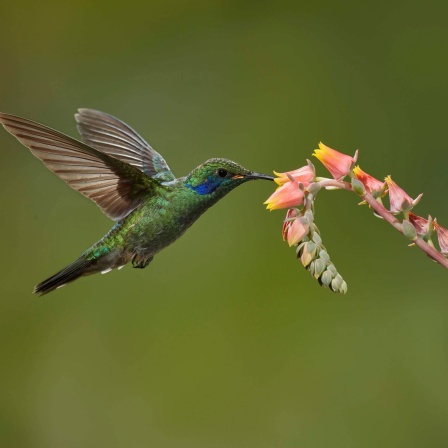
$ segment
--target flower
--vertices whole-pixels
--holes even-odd
[[[302,216],[298,217],[299,211],[295,209],[289,209],[286,215],[283,225],[282,233],[283,239],[287,241],[290,247],[300,242],[309,231],[309,224],[308,219]]]
[[[365,188],[368,193],[377,192],[381,191],[385,183],[380,181],[368,174],[363,171],[358,165],[352,170],[355,176],[358,180],[362,182]]]
[[[387,176],[385,179],[389,189],[390,207],[390,211],[393,213],[400,213],[403,211],[408,211],[412,209],[420,200],[422,196],[422,193],[414,200],[392,180],[391,176]]]
[[[434,222],[434,227],[437,233],[438,240],[441,251],[442,254],[446,256],[448,255],[448,229],[446,229],[439,225],[436,219],[434,219],[433,224]]]
[[[304,195],[304,191],[299,188],[298,182],[294,181],[295,182],[289,182],[277,188],[277,190],[263,203],[267,205],[267,209],[272,211],[273,210],[298,206],[303,203]]]
[[[319,144],[319,149],[316,149],[313,155],[320,160],[320,161],[330,172],[334,179],[339,180],[346,176],[349,173],[357,159],[357,150],[354,157],[346,155],[328,147],[321,142]]]
[[[425,219],[411,212],[409,212],[409,220],[414,227],[418,235],[423,235],[427,233],[428,231],[428,220]]]
[[[287,241],[290,247],[298,243],[308,234],[309,230],[309,224],[306,218],[300,217],[293,220],[289,228],[287,237]]]
[[[290,208],[287,212],[284,222],[283,221],[282,234],[283,240],[286,241],[289,228],[294,218],[298,216],[298,210],[294,208]]]
[[[273,180],[280,186],[288,182],[290,182],[292,177],[296,181],[302,183],[305,187],[309,185],[314,178],[315,174],[312,168],[308,164],[296,170],[282,173],[278,173],[274,171],[274,174],[279,177]]]

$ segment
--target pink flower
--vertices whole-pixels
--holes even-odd
[[[299,187],[298,182],[289,182],[277,188],[277,190],[263,203],[267,205],[267,209],[272,211],[277,209],[288,208],[299,206],[303,203],[304,196],[304,192]]]
[[[362,182],[365,188],[368,193],[377,192],[381,191],[385,183],[380,181],[368,174],[363,171],[358,165],[352,170],[355,176],[358,180]]]
[[[287,237],[287,241],[290,247],[298,243],[308,234],[309,230],[309,224],[305,217],[300,217],[293,220],[292,223],[289,227]]]
[[[409,220],[416,230],[417,234],[419,235],[423,235],[427,233],[428,231],[428,220],[425,219],[411,212],[409,212]]]
[[[286,215],[285,220],[283,224],[282,232],[283,240],[287,240],[289,246],[295,245],[302,240],[304,236],[308,234],[309,230],[309,224],[306,219],[301,216],[299,218],[299,210],[295,209],[289,209]]]
[[[287,212],[284,222],[283,221],[282,234],[283,240],[286,241],[289,228],[291,224],[293,219],[291,218],[294,218],[298,216],[298,210],[294,208],[290,208]]]
[[[434,227],[437,233],[438,240],[441,251],[442,254],[446,256],[448,255],[448,229],[443,228],[443,227],[438,224],[436,219],[434,219]]]
[[[278,173],[274,171],[274,174],[279,177],[273,180],[280,186],[286,183],[291,181],[291,177],[296,181],[302,183],[306,188],[314,178],[315,174],[313,170],[310,166],[306,165],[296,170],[282,173]]]
[[[390,208],[391,213],[400,213],[403,211],[408,211],[412,209],[420,200],[422,196],[422,193],[414,200],[392,180],[390,175],[385,178],[385,180],[389,188]]]
[[[357,151],[354,157],[346,155],[328,147],[321,142],[319,144],[319,149],[316,149],[313,155],[320,160],[320,161],[330,172],[334,179],[339,180],[348,175],[353,166],[357,159]]]

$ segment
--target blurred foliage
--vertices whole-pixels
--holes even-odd
[[[0,189],[2,243],[0,301],[0,447],[145,447],[176,448],[245,447],[446,447],[448,443],[447,273],[413,248],[389,226],[374,217],[346,192],[322,192],[318,198],[316,220],[331,256],[350,288],[347,296],[337,296],[317,286],[280,237],[283,212],[266,213],[262,205],[273,186],[259,181],[240,187],[202,217],[184,237],[154,259],[146,271],[127,269],[81,280],[42,299],[31,296],[31,287],[73,260],[107,231],[112,223],[92,203],[67,187],[4,131],[0,133]],[[103,1],[3,2],[0,7],[0,109],[39,121],[75,137],[73,114],[79,106],[108,111],[131,125],[164,155],[176,175],[184,175],[208,157],[229,157],[256,171],[287,170],[301,166],[320,140],[348,154],[359,148],[361,167],[378,178],[390,174],[411,196],[426,193],[415,213],[436,215],[443,226],[448,224],[446,204],[448,152],[445,140],[448,67],[447,7],[445,2],[288,2],[221,1],[107,2]]]

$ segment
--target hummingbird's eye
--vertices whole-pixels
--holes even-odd
[[[227,170],[223,169],[219,169],[217,173],[219,176],[223,178],[227,176],[228,172]]]

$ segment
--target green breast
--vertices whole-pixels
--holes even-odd
[[[127,217],[123,221],[118,227],[115,237],[116,242],[128,250],[138,248],[153,254],[158,252],[175,241],[179,237],[212,205],[213,201],[184,186],[179,186],[174,189],[165,191],[159,195],[147,198],[144,203]]]

